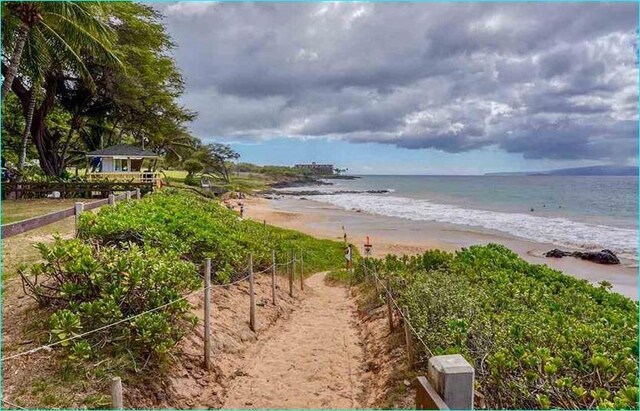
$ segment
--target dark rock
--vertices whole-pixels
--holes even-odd
[[[600,251],[586,252],[577,251],[573,252],[564,251],[557,249],[553,249],[544,254],[545,257],[556,258],[561,258],[566,256],[570,256],[578,258],[600,264],[611,265],[620,264],[620,262],[616,255],[610,250],[606,249]]]
[[[611,250],[605,249],[598,252],[576,252],[572,253],[572,256],[585,260],[591,261],[596,263],[601,264],[611,265],[620,264],[620,261],[614,253]]]
[[[566,252],[558,249],[554,249],[550,251],[549,251],[544,254],[546,258],[547,257],[556,258],[560,258],[571,255],[571,253],[570,252]]]

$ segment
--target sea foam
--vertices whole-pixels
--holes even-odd
[[[524,239],[582,249],[598,249],[607,248],[612,250],[620,256],[629,259],[638,261],[637,230],[574,221],[559,217],[547,217],[518,213],[512,213],[464,208],[459,206],[435,203],[427,200],[412,199],[403,197],[359,194],[314,195],[313,200],[329,203],[347,209],[357,209],[374,214],[408,219],[446,223],[476,227],[503,232]]]

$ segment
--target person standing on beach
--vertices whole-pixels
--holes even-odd
[[[243,219],[244,209],[244,204],[242,203],[240,203],[240,218]]]

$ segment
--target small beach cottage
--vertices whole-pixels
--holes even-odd
[[[122,182],[152,183],[157,184],[160,179],[159,173],[151,170],[160,156],[153,152],[144,150],[138,147],[124,144],[117,145],[86,153],[86,175],[88,180],[106,180]]]

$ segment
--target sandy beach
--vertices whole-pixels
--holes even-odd
[[[389,253],[398,254],[417,254],[429,249],[441,249],[449,251],[455,251],[467,246],[495,243],[504,245],[520,255],[523,259],[536,264],[545,264],[564,273],[596,283],[605,280],[613,285],[612,290],[635,300],[638,300],[638,271],[637,262],[629,260],[621,260],[623,264],[610,266],[597,264],[570,257],[558,259],[544,257],[543,253],[558,246],[552,244],[527,241],[498,232],[472,227],[423,221],[416,221],[347,210],[330,205],[309,200],[286,197],[271,200],[253,197],[245,200],[245,214],[248,218],[287,228],[295,229],[318,237],[338,240],[342,239],[344,228],[350,242],[359,245],[361,253],[367,236],[369,236],[373,247],[372,254],[378,258]]]

